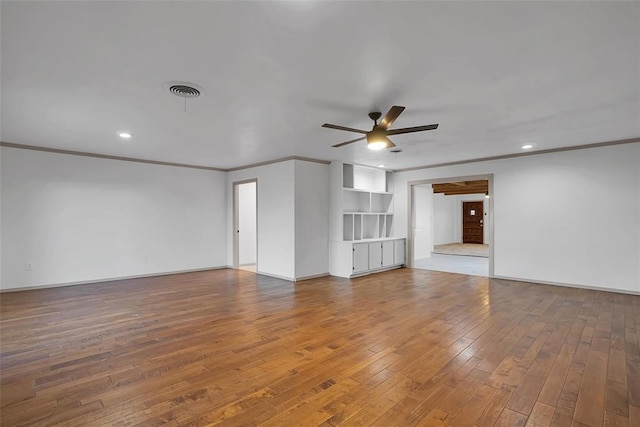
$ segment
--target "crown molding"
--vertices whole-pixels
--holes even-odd
[[[300,156],[290,156],[262,162],[236,167],[226,169],[200,165],[186,164],[151,160],[78,151],[12,143],[8,142],[0,141],[0,146],[5,147],[45,152],[113,160],[125,161],[158,165],[215,171],[224,172],[230,172],[253,168],[283,162],[294,160],[310,162],[329,165],[331,161]],[[418,166],[392,170],[395,172],[403,172],[473,163],[553,153],[617,145],[627,144],[640,142],[640,137],[626,139],[564,147],[542,150],[479,158]]]
[[[640,142],[640,137],[635,138],[596,143],[572,146],[549,149],[544,150],[532,151],[495,156],[457,161],[426,165],[400,169],[394,169],[394,172],[404,172],[417,170],[434,168],[458,165],[472,163],[513,158],[552,153],[578,150],[601,147],[626,144],[635,143]]]
[[[322,164],[326,164],[327,165],[331,163],[330,161],[298,156],[290,156],[282,158],[242,166],[226,169],[227,172],[230,172],[247,169],[283,162],[294,160],[304,161]]]
[[[226,169],[197,165],[168,162],[143,159],[119,156],[108,155],[86,152],[60,149],[29,145],[11,143],[2,141],[0,141],[0,146],[4,147],[21,149],[61,154],[89,157],[104,159],[143,163],[157,165],[170,166],[206,170],[226,172]]]
[[[291,156],[253,164],[237,167],[227,169],[200,165],[189,164],[159,161],[137,158],[109,155],[94,153],[37,146],[0,141],[0,146],[4,147],[29,150],[46,152],[58,154],[62,154],[96,158],[114,160],[142,163],[157,165],[187,168],[225,172],[229,172],[293,160],[305,161],[323,164],[330,164],[330,161],[298,156]]]

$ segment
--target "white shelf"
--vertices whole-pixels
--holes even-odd
[[[342,177],[342,187],[345,188],[349,188],[353,189],[354,187],[354,176],[353,165],[346,163],[344,163],[342,168],[343,172]]]
[[[392,205],[393,195],[388,193],[371,193],[371,198],[370,211],[373,213],[384,213],[382,214],[390,213],[392,209]]]
[[[355,214],[362,215],[376,215],[374,216],[380,215],[384,215],[387,213],[374,212],[370,212],[352,211],[346,211],[342,213],[345,215],[351,215]]]
[[[358,240],[362,240],[362,215],[356,214],[354,216],[353,214],[354,220],[354,232],[353,239],[354,241]]]
[[[393,196],[392,173],[378,168],[361,166],[336,161],[331,163],[331,266],[330,271],[332,275],[346,277],[380,271],[386,268],[393,268],[403,265],[405,260],[392,259],[391,254],[395,246],[404,247],[404,238],[393,237]],[[362,251],[357,258],[354,252],[356,248]],[[364,267],[358,263],[367,264]]]
[[[343,240],[346,241],[352,241],[354,237],[354,216],[352,215],[343,215]]]
[[[343,199],[343,212],[370,212],[371,204],[371,194],[368,192],[348,191],[344,191],[342,199]]]
[[[372,193],[371,191],[359,189],[350,188],[344,187],[343,190],[347,192],[365,193],[367,194]]]
[[[379,238],[378,231],[378,216],[374,215],[367,215],[363,217],[363,234],[362,239],[374,239]]]
[[[345,187],[374,192],[388,192],[387,181],[387,172],[381,169],[353,165],[351,171],[353,178],[345,180],[343,175],[343,182],[352,183],[352,186],[344,185]],[[348,167],[346,170],[343,166],[343,172],[349,172]]]
[[[388,237],[391,235],[393,222],[393,215],[386,215],[385,223],[385,227],[386,231],[385,235]]]

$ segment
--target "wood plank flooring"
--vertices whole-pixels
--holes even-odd
[[[209,425],[440,426],[640,426],[640,297],[620,294],[507,281],[421,270],[401,269],[356,279],[320,278],[295,284],[242,271],[222,270],[50,289],[1,294],[1,353],[0,422],[1,426],[40,425],[99,426]]]

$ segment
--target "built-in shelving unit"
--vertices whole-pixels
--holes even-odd
[[[332,162],[331,166],[332,234],[332,274],[344,277],[367,273],[376,270],[396,267],[404,264],[404,238],[393,238],[393,191],[392,172],[380,169],[339,162]],[[366,258],[368,267],[363,268],[363,262]],[[365,246],[368,256],[363,254]]]
[[[342,163],[342,200],[343,228],[342,241],[358,241],[372,239],[387,238],[391,236],[393,207],[393,194],[389,192],[391,173],[386,171],[356,166],[351,164]]]

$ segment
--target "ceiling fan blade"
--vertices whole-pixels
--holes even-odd
[[[402,128],[390,130],[387,130],[387,135],[393,135],[409,133],[424,131],[437,129],[438,128],[438,124],[431,124],[433,125],[418,126],[416,127]]]
[[[401,106],[392,106],[390,109],[381,121],[380,126],[386,129],[388,129],[401,113],[404,111],[405,107]]]
[[[322,127],[340,130],[352,132],[365,134],[369,132],[369,131],[352,128],[338,125],[328,124],[326,123],[322,125]]]
[[[331,146],[337,148],[339,147],[363,140],[367,137],[365,136],[366,137],[362,137],[358,138],[348,141]]]

